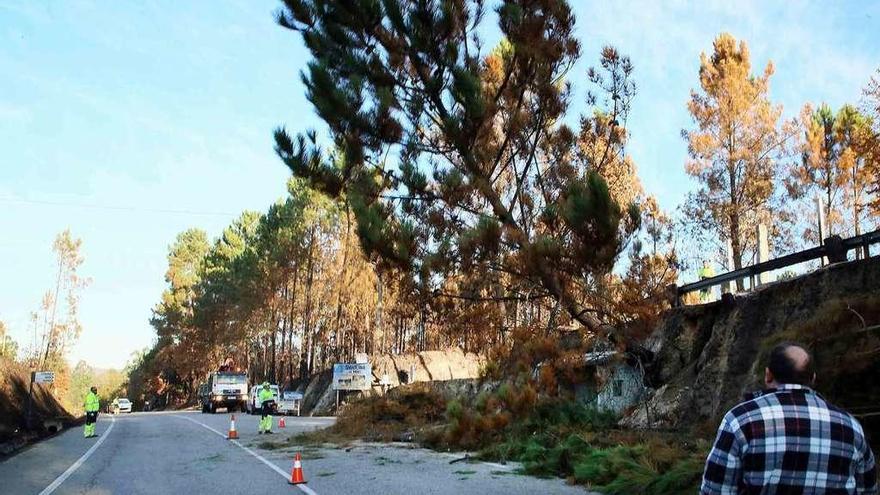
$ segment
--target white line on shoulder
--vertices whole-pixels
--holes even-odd
[[[111,416],[111,423],[107,430],[101,435],[94,445],[87,450],[79,459],[42,491],[41,491],[39,495],[48,495],[52,493],[89,458],[106,439],[109,435],[115,425],[115,418]]]
[[[229,440],[229,442],[234,444],[260,461],[272,469],[286,480],[288,479],[289,474],[270,461],[266,459],[241,443],[237,440]],[[184,419],[201,426],[223,438],[227,435],[207,425],[189,417],[176,415],[173,417]],[[308,495],[319,495],[306,485],[293,485]]]

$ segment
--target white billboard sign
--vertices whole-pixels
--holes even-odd
[[[333,371],[333,380],[332,384],[334,390],[370,390],[372,379],[371,365],[366,363],[342,364],[334,364]]]
[[[34,373],[33,379],[34,383],[43,384],[49,384],[54,383],[54,379],[55,377],[54,372],[48,371],[39,371]]]

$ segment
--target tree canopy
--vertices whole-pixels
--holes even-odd
[[[603,324],[577,288],[608,272],[641,218],[634,203],[618,204],[602,176],[606,167],[630,165],[622,154],[626,131],[621,125],[636,87],[630,82],[631,63],[612,49],[603,50],[602,69],[590,72],[609,105],[583,121],[579,154],[577,133],[562,123],[572,92],[567,77],[581,51],[574,34],[574,15],[564,1],[504,1],[495,9],[503,43],[485,54],[479,32],[486,15],[482,2],[340,2],[287,0],[277,16],[278,24],[300,33],[312,56],[302,76],[310,102],[328,127],[333,152],[322,147],[313,131],[292,137],[283,128],[275,131],[276,151],[294,174],[333,198],[344,198],[352,207],[360,242],[367,256],[384,267],[394,267],[410,273],[424,291],[436,291],[455,274],[484,269],[525,281],[551,296],[574,319],[594,331]],[[619,197],[634,200],[631,190]]]
[[[698,180],[700,188],[689,195],[685,213],[701,237],[710,232],[723,244],[726,240],[731,246],[734,269],[744,267],[744,258],[756,251],[756,240],[752,232],[757,224],[779,214],[781,209],[776,201],[780,161],[788,151],[786,147],[794,132],[792,126],[781,124],[782,107],[771,103],[768,95],[770,78],[775,70],[769,61],[761,75],[753,75],[748,47],[744,41],[737,41],[731,34],[723,33],[714,40],[712,54],[701,54],[699,75],[700,91],[692,91],[688,107],[695,125],[694,129],[681,131],[687,142],[690,159],[686,165],[686,172]]]

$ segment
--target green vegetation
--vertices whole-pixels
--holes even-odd
[[[615,415],[597,410],[558,392],[569,389],[577,375],[571,367],[571,356],[584,352],[581,348],[562,349],[557,340],[528,333],[519,333],[511,337],[517,343],[505,358],[498,358],[492,372],[502,376],[513,377],[492,388],[487,382],[482,392],[473,397],[446,398],[424,383],[398,387],[384,396],[363,398],[346,405],[332,428],[293,437],[292,441],[316,443],[331,442],[343,444],[353,440],[392,441],[406,433],[425,446],[438,450],[475,452],[478,460],[522,463],[522,474],[549,477],[560,477],[608,493],[633,493],[660,494],[693,492],[699,481],[709,441],[656,432],[634,432],[617,428]],[[527,371],[537,362],[543,363],[537,377]]]
[[[291,441],[332,442],[345,443],[356,439],[388,441],[405,432],[413,432],[417,440],[426,446],[443,451],[473,450],[479,460],[522,463],[522,473],[542,477],[561,477],[609,494],[660,494],[693,493],[699,481],[709,441],[683,438],[679,435],[651,432],[633,432],[616,428],[616,416],[568,399],[539,397],[531,386],[516,387],[506,383],[492,393],[484,393],[472,400],[446,400],[423,385],[402,387],[383,397],[370,397],[349,404],[332,428],[293,437]],[[377,457],[377,464],[384,465],[391,461],[384,457]],[[454,473],[467,476],[475,473],[469,470],[461,470]],[[491,474],[506,475],[517,473],[500,471]],[[417,411],[427,411],[426,415],[417,415]]]
[[[0,358],[6,358],[14,361],[16,358],[18,350],[18,345],[16,341],[12,339],[12,337],[6,334],[6,326],[4,322],[0,320]]]
[[[478,455],[481,459],[499,461],[517,461],[523,463],[523,473],[544,477],[559,476],[603,492],[613,494],[643,493],[647,494],[692,493],[698,483],[707,444],[687,445],[673,438],[653,433],[638,434],[614,429],[615,417],[575,402],[564,400],[548,400],[539,402],[532,411],[520,420],[516,420],[498,434],[491,433]]]
[[[300,34],[312,57],[302,75],[308,98],[328,128],[329,140],[318,140],[315,131],[276,129],[275,150],[294,175],[307,181],[312,188],[351,204],[362,252],[381,266],[397,269],[416,282],[419,296],[434,299],[437,293],[457,293],[471,301],[500,301],[545,296],[557,304],[555,313],[595,331],[601,328],[606,299],[589,295],[599,287],[640,226],[642,192],[635,165],[626,152],[628,136],[626,122],[636,91],[631,60],[609,45],[601,49],[599,66],[578,77],[570,73],[580,56],[580,44],[575,35],[575,19],[567,2],[504,2],[495,9],[498,29],[504,39],[486,54],[480,48],[487,18],[482,2],[357,2],[341,7],[312,0],[287,2],[277,13],[278,24]],[[571,79],[589,80],[588,109],[575,129],[563,124],[570,115]]]
[[[97,386],[102,400],[102,407],[109,405],[114,398],[126,396],[123,386],[126,376],[122,371],[111,369],[97,369],[90,367],[85,361],[80,361],[70,373],[69,386],[62,394],[61,399],[63,405],[74,414],[81,414],[83,401],[91,386]]]

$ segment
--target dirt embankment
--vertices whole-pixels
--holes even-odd
[[[73,416],[65,410],[50,392],[48,388],[41,385],[33,385],[32,426],[30,432],[25,428],[30,380],[30,371],[24,366],[4,358],[0,358],[0,455],[7,454],[32,440],[56,432],[59,426],[69,426],[74,420]]]
[[[705,305],[679,308],[669,312],[655,334],[646,343],[655,356],[647,368],[646,379],[654,390],[646,407],[640,407],[621,421],[624,426],[643,428],[695,429],[710,433],[726,410],[742,400],[743,394],[762,388],[763,372],[769,350],[779,342],[793,340],[807,343],[815,354],[818,377],[815,388],[833,402],[852,411],[861,419],[876,447],[880,442],[880,385],[875,378],[880,370],[880,285],[880,257],[830,266],[807,275],[770,285],[749,294]]]

